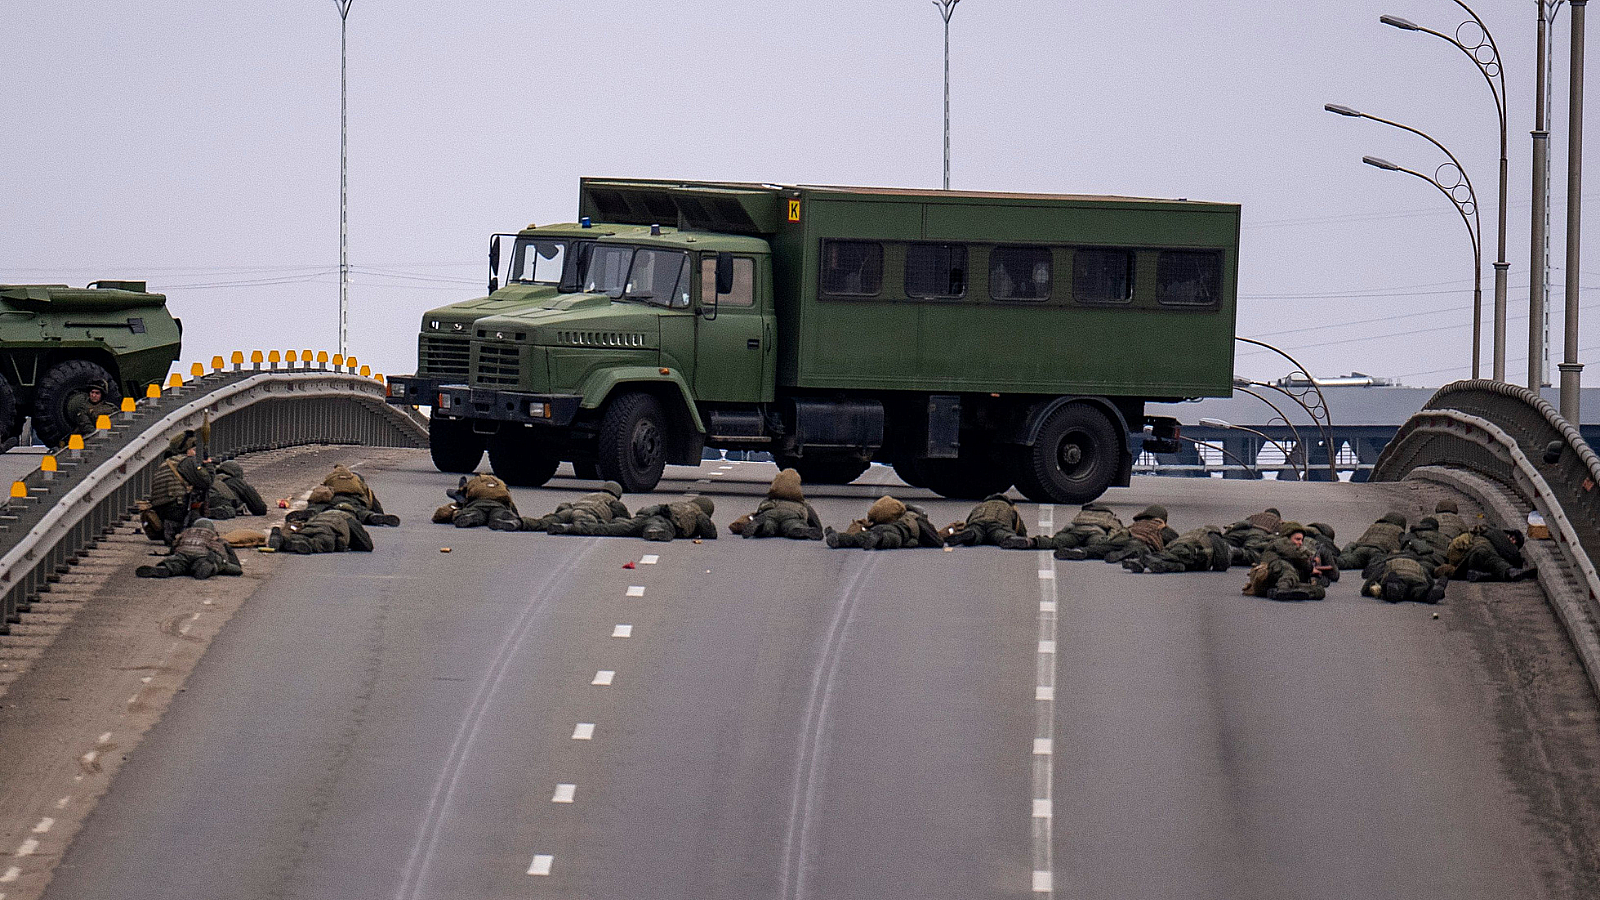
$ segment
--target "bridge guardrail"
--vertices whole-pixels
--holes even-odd
[[[1373,472],[1372,481],[1397,481],[1419,467],[1441,467],[1467,470],[1506,486],[1543,515],[1560,552],[1578,574],[1587,594],[1579,600],[1559,588],[1557,574],[1540,571],[1540,578],[1595,687],[1600,692],[1600,642],[1595,624],[1600,623],[1600,575],[1592,562],[1600,548],[1600,457],[1549,403],[1522,387],[1485,380],[1458,381],[1441,389],[1403,427],[1379,457]]]
[[[0,634],[4,634],[65,569],[148,494],[152,477],[172,434],[200,426],[209,414],[212,427],[209,450],[216,458],[311,443],[354,444],[418,448],[427,446],[426,424],[409,411],[385,403],[383,384],[368,378],[331,370],[217,372],[197,379],[139,405],[134,412],[114,415],[111,430],[90,435],[83,450],[57,453],[58,472],[35,471],[19,482],[26,496],[13,496],[0,510]]]

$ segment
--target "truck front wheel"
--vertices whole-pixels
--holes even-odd
[[[642,393],[625,393],[613,399],[604,414],[598,434],[596,466],[601,477],[618,482],[627,493],[650,492],[659,484],[666,460],[667,438],[665,417],[660,403],[654,396]]]
[[[484,437],[474,432],[469,420],[439,418],[430,416],[429,425],[429,447],[432,460],[438,470],[447,473],[470,474],[475,471],[482,459],[485,448]]]
[[[1118,440],[1117,429],[1101,411],[1087,404],[1071,403],[1056,409],[1044,422],[1033,445],[1018,448],[1014,469],[1015,483],[1025,496],[1037,502],[1081,504],[1098,498],[1114,481],[1119,470],[1122,442]]]
[[[539,487],[548,482],[560,464],[560,460],[539,445],[538,441],[523,428],[505,428],[488,440],[488,453],[494,474],[510,485],[521,487]]]

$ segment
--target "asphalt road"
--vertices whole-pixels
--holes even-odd
[[[460,531],[426,522],[448,482],[419,456],[411,465],[367,474],[404,527],[374,530],[378,552],[289,559],[223,630],[166,716],[131,757],[63,859],[45,896],[62,900],[224,898],[951,898],[1056,896],[1078,898],[1509,898],[1559,896],[1568,855],[1512,751],[1522,729],[1504,715],[1506,675],[1452,621],[1458,607],[1389,606],[1357,597],[1353,572],[1320,604],[1281,604],[1239,596],[1243,573],[1160,576],[994,548],[873,553],[782,541],[669,542]],[[1107,496],[1126,519],[1146,502],[1165,501],[1176,527],[1229,522],[1272,503],[1291,517],[1332,522],[1346,541],[1394,504],[1415,517],[1419,495],[1400,487],[1142,479]],[[721,524],[754,507],[773,468],[744,464],[676,471],[668,489],[711,491]],[[812,492],[824,520],[842,526],[883,489],[860,484]],[[536,514],[589,486],[559,477],[550,488],[517,492],[523,512]],[[962,518],[969,504],[925,499],[936,523]],[[1074,510],[1024,504],[1026,519],[1064,524]],[[899,484],[878,467],[866,479]]]

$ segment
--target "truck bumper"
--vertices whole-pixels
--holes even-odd
[[[549,395],[520,392],[470,388],[460,385],[446,385],[438,388],[436,412],[452,418],[485,419],[523,424],[558,426],[568,426],[576,416],[582,397],[575,395]]]
[[[411,406],[437,406],[439,389],[454,379],[439,377],[412,375],[390,376],[386,381],[386,402],[394,405]]]

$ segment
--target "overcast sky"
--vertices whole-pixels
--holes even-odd
[[[1321,105],[1336,101],[1429,131],[1462,158],[1484,201],[1484,375],[1488,375],[1498,129],[1488,87],[1466,56],[1443,40],[1378,24],[1387,12],[1451,33],[1465,16],[1451,0],[1302,0],[1293,3],[1049,2],[962,0],[952,22],[952,187],[969,189],[1185,197],[1243,204],[1239,333],[1282,345],[1320,376],[1355,370],[1434,386],[1469,374],[1472,254],[1454,207],[1421,180],[1360,165],[1365,153],[1428,172],[1444,158],[1420,139],[1371,122],[1330,116]],[[680,0],[562,4],[484,0],[471,4],[354,1],[349,28],[351,351],[382,372],[413,372],[417,323],[425,309],[482,294],[488,234],[574,218],[579,177],[589,175],[930,187],[941,181],[942,20],[928,0],[734,4]],[[169,0],[35,3],[0,2],[7,57],[0,83],[7,135],[0,147],[0,281],[85,283],[96,278],[146,278],[185,322],[185,362],[236,349],[334,348],[337,344],[339,20],[334,0],[240,4]],[[1528,0],[1478,0],[1504,55],[1510,99],[1510,381],[1525,380],[1536,5]],[[1557,20],[1552,221],[1553,363],[1561,361],[1567,14]],[[1600,205],[1586,217],[1582,362],[1600,363]],[[1240,353],[1238,374],[1273,379],[1288,368],[1268,353]],[[1590,146],[1600,144],[1600,98],[1589,101]],[[1600,170],[1591,151],[1587,199],[1600,198]]]

